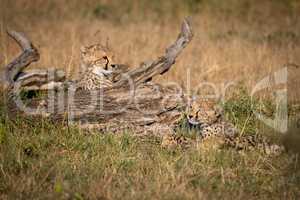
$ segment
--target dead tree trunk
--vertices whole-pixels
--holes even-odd
[[[24,116],[33,115],[37,117],[45,116],[56,121],[63,121],[69,124],[78,124],[82,127],[90,127],[100,129],[104,131],[118,131],[126,129],[132,129],[137,133],[144,131],[157,132],[158,128],[162,135],[161,128],[171,128],[180,117],[186,106],[183,93],[176,88],[166,87],[153,83],[149,80],[158,75],[162,75],[170,69],[178,56],[191,40],[193,35],[188,20],[184,20],[180,33],[176,41],[166,51],[164,55],[153,61],[144,63],[140,66],[124,74],[120,74],[119,79],[114,83],[112,87],[94,91],[81,90],[76,88],[76,83],[66,84],[63,82],[65,77],[63,72],[58,70],[22,72],[32,62],[39,60],[39,54],[37,50],[24,35],[13,31],[8,32],[11,37],[21,46],[23,53],[9,64],[5,67],[5,84],[8,85],[13,94],[10,100],[10,113],[18,113]],[[48,94],[42,97],[35,99],[29,99],[25,107],[17,89],[38,90],[46,89]],[[53,85],[57,85],[56,90],[53,90]]]
[[[23,33],[12,31],[7,31],[8,35],[15,40],[17,44],[21,47],[22,53],[4,68],[4,78],[3,82],[4,88],[10,90],[15,87],[19,87],[25,90],[42,90],[53,89],[53,86],[59,85],[63,81],[65,80],[65,74],[63,71],[55,69],[47,70],[31,70],[26,72],[22,71],[33,62],[37,62],[39,60],[40,56],[38,51],[35,47]]]

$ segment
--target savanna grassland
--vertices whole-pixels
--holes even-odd
[[[135,67],[143,61],[160,56],[166,48],[177,36],[182,18],[190,15],[194,34],[193,41],[181,55],[176,64],[167,74],[155,81],[163,83],[176,83],[183,87],[186,92],[197,92],[201,94],[213,94],[224,108],[226,116],[232,122],[245,134],[259,132],[286,146],[288,151],[278,156],[270,156],[258,151],[238,152],[233,149],[203,149],[199,143],[188,149],[164,149],[159,146],[160,139],[155,137],[137,138],[128,132],[118,135],[93,133],[89,134],[75,127],[65,127],[61,124],[44,120],[26,120],[16,117],[15,122],[6,117],[6,108],[2,99],[0,109],[0,199],[218,199],[296,199],[300,198],[299,147],[300,108],[299,103],[300,89],[300,0],[225,0],[163,0],[109,0],[70,1],[62,0],[45,1],[41,0],[0,0],[0,67],[4,66],[20,52],[19,48],[6,34],[7,28],[25,32],[41,52],[41,60],[29,68],[47,68],[52,67],[64,69],[70,79],[76,78],[80,69],[79,48],[84,45],[109,41],[110,46],[116,54],[117,61]],[[286,66],[289,72],[287,84],[290,124],[289,133],[283,136],[262,124],[253,113],[259,110],[273,115],[276,109],[275,94],[276,87],[269,87],[258,95],[263,101],[253,101],[250,96],[257,83],[265,77],[270,75]]]

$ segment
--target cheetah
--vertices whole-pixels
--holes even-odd
[[[161,147],[171,149],[173,149],[177,147],[180,147],[184,149],[188,148],[190,145],[190,140],[182,135],[171,134],[167,134],[163,136],[161,143]]]
[[[109,66],[113,61],[113,55],[110,50],[106,47],[100,44],[95,44],[93,45],[81,47],[80,51],[81,55],[82,69],[83,71],[79,80],[78,84],[77,84],[79,88],[86,90],[92,90],[109,87],[113,84],[112,83],[107,77],[111,72],[112,71],[108,70]]]
[[[114,63],[114,55],[112,51],[107,47],[100,44],[96,44],[92,45],[86,46],[80,48],[81,55],[82,69],[83,71],[81,76],[77,85],[81,88],[85,90],[95,90],[103,88],[107,88],[112,86],[114,82],[116,82],[122,73],[126,73],[129,69],[128,65],[118,64]]]
[[[193,98],[188,100],[188,104],[185,115],[187,119],[188,125],[192,128],[197,129],[203,141],[204,139],[214,136],[220,137],[218,136],[233,136],[237,135],[237,131],[233,125],[222,118],[223,114],[220,106],[218,106],[216,102],[208,99]]]
[[[206,142],[213,146],[216,144],[220,147],[225,148],[233,148],[237,150],[245,150],[258,149],[263,152],[267,154],[278,154],[284,151],[283,146],[273,144],[264,137],[258,134],[254,135],[249,135],[241,136],[238,131],[233,125],[222,118],[222,110],[214,101],[203,99],[199,99],[193,98],[188,100],[188,104],[185,115],[183,115],[183,121],[186,121],[188,128],[193,129],[200,136],[201,142],[205,146]],[[187,146],[187,140],[183,138],[184,136],[176,134],[174,131],[173,134],[169,135],[163,136],[162,142],[162,146],[167,148],[176,146]]]

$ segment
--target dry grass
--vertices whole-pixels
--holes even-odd
[[[176,38],[182,17],[188,14],[192,15],[195,37],[192,43],[183,54],[176,65],[162,81],[174,81],[186,86],[187,82],[194,86],[206,81],[215,84],[219,90],[223,84],[231,82],[238,83],[242,81],[250,90],[262,78],[289,63],[300,64],[300,22],[298,14],[300,9],[299,3],[293,1],[272,3],[259,1],[251,3],[247,1],[230,1],[232,8],[225,4],[219,3],[215,5],[215,1],[203,1],[198,11],[190,11],[179,3],[171,6],[166,2],[165,8],[155,11],[155,1],[149,3],[151,7],[143,15],[139,14],[145,3],[144,1],[129,1],[132,8],[128,14],[123,13],[125,8],[117,4],[116,0],[111,4],[103,3],[105,11],[111,9],[116,11],[107,16],[99,16],[94,13],[101,4],[96,1],[81,5],[78,1],[66,4],[59,0],[54,3],[45,3],[37,0],[35,5],[22,0],[17,4],[7,3],[11,7],[19,14],[15,15],[9,10],[4,10],[1,25],[1,35],[0,42],[1,46],[0,63],[3,67],[18,51],[16,45],[6,37],[4,30],[8,27],[23,31],[32,39],[41,51],[41,61],[31,67],[55,67],[64,68],[70,76],[75,76],[79,69],[79,48],[83,45],[98,42],[105,42],[108,37],[110,44],[116,53],[119,62],[127,63],[135,67],[142,61],[156,57],[162,54],[166,46]],[[111,18],[115,15],[120,15],[119,20]],[[190,81],[187,81],[188,72],[191,72]],[[174,13],[168,12],[168,5],[172,12],[175,8]],[[160,19],[155,19],[158,14],[162,15]],[[290,90],[295,92],[293,85]],[[293,93],[294,97],[299,96]],[[150,14],[151,9],[154,14]],[[296,73],[299,74],[299,68]],[[173,20],[169,19],[173,16]]]
[[[6,36],[5,29],[10,28],[25,32],[40,50],[41,60],[30,67],[55,67],[65,69],[69,77],[75,77],[79,70],[79,49],[82,45],[109,40],[119,62],[127,63],[134,67],[141,62],[161,55],[166,47],[176,38],[182,18],[191,14],[195,36],[193,41],[183,53],[174,67],[167,75],[157,79],[162,82],[177,82],[188,90],[190,85],[195,89],[203,82],[215,85],[219,99],[225,84],[232,83],[239,88],[242,83],[250,92],[259,80],[289,63],[300,65],[300,3],[296,0],[281,1],[237,0],[220,1],[212,0],[194,0],[182,1],[178,0],[152,1],[141,0],[83,1],[75,0],[71,2],[60,0],[48,1],[36,0],[32,1],[20,0],[16,1],[0,0],[0,67],[6,64],[20,51],[15,43]],[[257,152],[242,154],[230,151],[215,151],[203,153],[196,148],[183,152],[179,149],[174,152],[165,151],[157,146],[143,143],[127,135],[119,136],[103,135],[87,136],[77,130],[65,130],[59,125],[37,122],[20,122],[16,124],[9,122],[2,115],[0,130],[0,198],[15,198],[29,199],[33,198],[112,199],[120,198],[131,199],[166,199],[233,198],[287,198],[296,199],[299,195],[299,175],[297,157],[285,154],[277,158],[267,158]],[[300,96],[299,67],[290,67],[288,91],[292,101],[298,101]],[[207,86],[203,86],[199,90],[204,93],[212,90]],[[31,153],[27,154],[28,148]]]

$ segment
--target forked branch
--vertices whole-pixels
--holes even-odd
[[[158,58],[157,60],[143,63],[141,66],[128,72],[127,76],[121,79],[116,83],[116,87],[121,86],[128,84],[128,77],[131,77],[130,78],[134,84],[134,85],[138,85],[152,79],[154,77],[160,74],[162,75],[163,74],[168,71],[175,62],[175,61],[178,56],[187,45],[192,39],[193,35],[190,23],[188,19],[186,18],[183,22],[182,24],[181,31],[176,41],[171,46],[167,48],[164,56]]]
[[[31,42],[26,38],[24,34],[19,32],[13,31],[7,31],[8,35],[16,41],[17,43],[21,48],[23,52],[16,58],[6,66],[5,65],[4,73],[5,83],[7,86],[11,86],[17,78],[20,73],[29,65],[33,62],[34,62],[38,61],[40,57],[38,52],[37,50]]]

